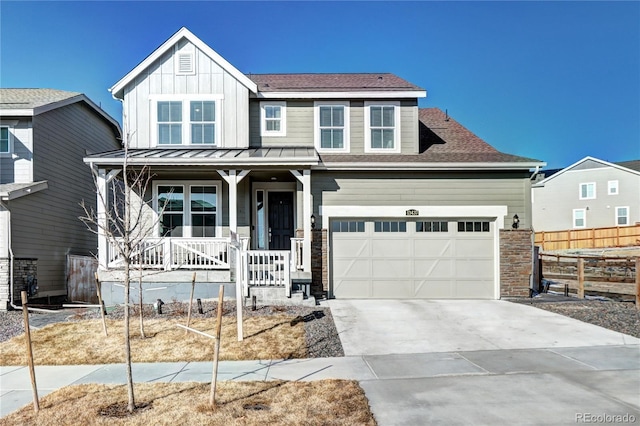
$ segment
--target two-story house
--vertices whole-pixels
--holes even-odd
[[[389,73],[341,74],[243,74],[188,30],[183,27],[112,87],[111,92],[123,105],[123,128],[129,149],[90,155],[84,159],[100,176],[103,192],[119,175],[125,162],[131,168],[149,167],[153,177],[152,188],[141,197],[147,202],[149,217],[159,221],[153,235],[139,248],[135,263],[149,269],[148,285],[188,283],[196,270],[198,283],[230,282],[230,236],[238,235],[246,251],[242,259],[245,296],[267,287],[285,287],[288,296],[291,283],[311,283],[311,294],[340,298],[498,298],[506,294],[524,294],[528,291],[531,254],[530,170],[543,165],[540,161],[499,152],[437,108],[419,109],[417,100],[426,96],[425,90]],[[100,236],[101,277],[106,284],[116,281],[122,260],[113,246],[119,243]],[[521,258],[525,266],[500,261],[504,253]],[[515,215],[519,218],[519,230],[511,230]],[[513,254],[512,247],[518,244],[526,249]],[[520,268],[518,273],[508,274],[506,268]]]
[[[20,299],[20,291],[26,286],[33,297],[67,296],[66,277],[66,261],[69,254],[90,256],[95,250],[97,238],[78,218],[83,211],[79,204],[86,199],[89,206],[95,205],[95,187],[82,160],[89,153],[121,148],[121,133],[119,124],[83,94],[51,89],[17,89],[1,88],[0,93],[0,309],[7,309],[8,304]]]
[[[533,224],[535,231],[543,231],[547,232],[578,229],[620,227],[633,225],[640,222],[640,161],[632,161],[621,163],[612,163],[592,157],[585,157],[579,161],[537,182],[532,185]]]

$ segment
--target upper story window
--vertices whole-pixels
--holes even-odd
[[[400,106],[399,102],[365,102],[365,109],[364,113],[365,117],[365,152],[400,152]]]
[[[618,195],[619,191],[618,186],[619,185],[618,180],[611,180],[613,181],[608,181],[608,195]]]
[[[2,126],[1,128],[0,126],[0,154],[4,154],[12,152],[11,151],[10,136],[10,132],[9,127]]]
[[[349,152],[350,132],[349,122],[350,122],[350,106],[349,102],[337,102],[315,102],[314,107],[314,113],[315,131],[314,136],[316,149],[321,152]]]
[[[581,183],[580,186],[579,199],[595,199],[596,197],[596,185],[593,181],[589,183]]]
[[[178,99],[174,96],[163,97],[154,102],[156,122],[155,128],[157,145],[201,145],[220,146],[220,97],[215,95],[207,95],[205,96],[193,96],[186,98]]]
[[[261,136],[286,136],[286,102],[261,102],[260,106],[261,116]]]

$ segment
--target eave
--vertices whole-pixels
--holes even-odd
[[[255,96],[260,99],[404,99],[409,98],[413,99],[426,97],[426,91],[355,91],[335,92],[331,91],[309,92],[260,92]]]

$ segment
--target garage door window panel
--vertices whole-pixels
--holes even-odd
[[[381,232],[406,232],[407,226],[406,228],[407,221],[374,221],[374,230],[376,233]]]
[[[420,221],[416,223],[416,232],[448,232],[448,222],[444,221]]]
[[[475,233],[486,233],[490,232],[490,222],[486,221],[458,221],[458,232]]]

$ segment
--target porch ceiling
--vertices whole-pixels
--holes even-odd
[[[222,165],[226,168],[236,166],[246,167],[251,166],[272,166],[276,165],[291,166],[310,166],[319,164],[319,157],[313,147],[270,147],[239,149],[209,148],[191,148],[135,149],[128,149],[127,164],[134,165]],[[125,157],[125,150],[118,150],[90,155],[84,158],[85,163],[100,165],[122,165]]]

